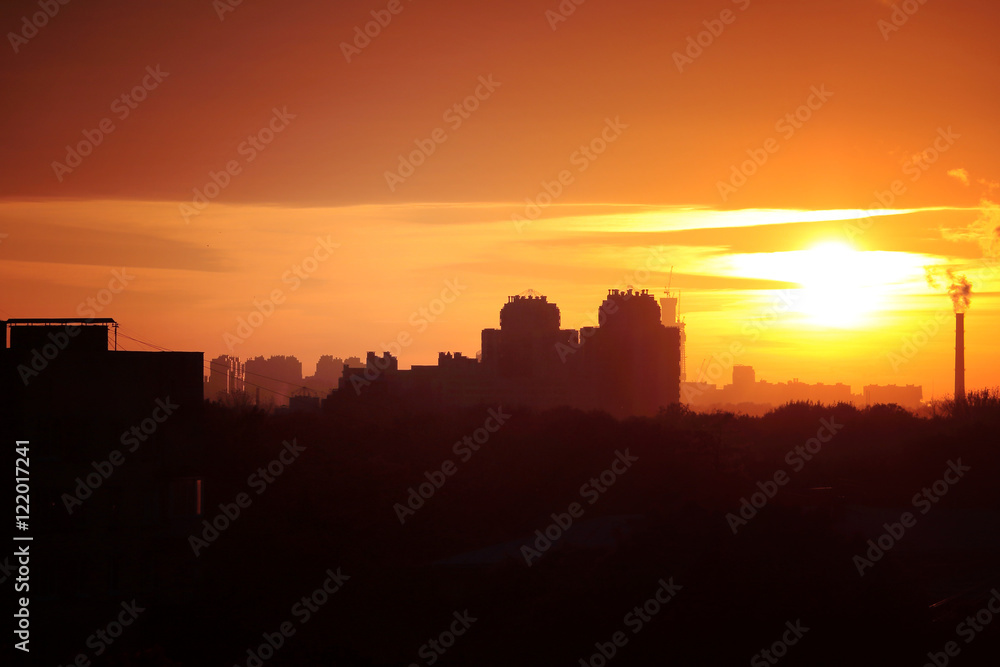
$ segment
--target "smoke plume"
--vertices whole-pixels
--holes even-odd
[[[970,304],[972,291],[972,285],[964,275],[956,275],[950,269],[947,274],[950,284],[947,291],[952,300],[955,313],[964,313],[968,308]]]
[[[935,276],[933,272],[934,271],[932,267],[925,267],[925,276],[927,283],[929,287],[935,290],[939,289],[939,285]]]
[[[944,272],[948,285],[946,291],[953,303],[954,313],[964,313],[969,308],[972,294],[972,284],[964,275],[955,273],[949,269]],[[928,286],[935,291],[941,290],[943,278],[939,273],[939,267],[927,266],[925,270],[925,276]]]

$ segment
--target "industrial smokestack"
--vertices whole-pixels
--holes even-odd
[[[965,402],[965,379],[964,356],[964,313],[958,312],[956,315],[956,335],[955,358],[955,403]]]
[[[953,303],[956,320],[955,369],[955,384],[954,399],[957,404],[965,401],[964,335],[964,314],[970,305],[972,292],[972,283],[963,275],[958,275],[947,269],[946,274],[950,283],[947,292]],[[938,289],[939,285],[935,272],[935,267],[925,267],[925,274],[928,285],[933,289]]]

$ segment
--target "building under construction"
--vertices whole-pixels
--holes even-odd
[[[660,299],[661,317],[661,322],[665,327],[677,329],[680,342],[680,382],[686,382],[686,339],[685,322],[679,317],[679,293],[666,290],[666,297]]]

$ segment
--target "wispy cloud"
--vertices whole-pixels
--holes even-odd
[[[962,168],[956,168],[954,169],[948,170],[947,174],[955,179],[960,181],[963,185],[968,186],[970,183],[969,173],[966,169]]]

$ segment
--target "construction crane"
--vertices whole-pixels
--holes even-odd
[[[671,266],[668,278],[668,284],[665,288],[664,293],[666,297],[672,297],[673,295],[671,292],[672,281],[672,277],[674,266]]]

